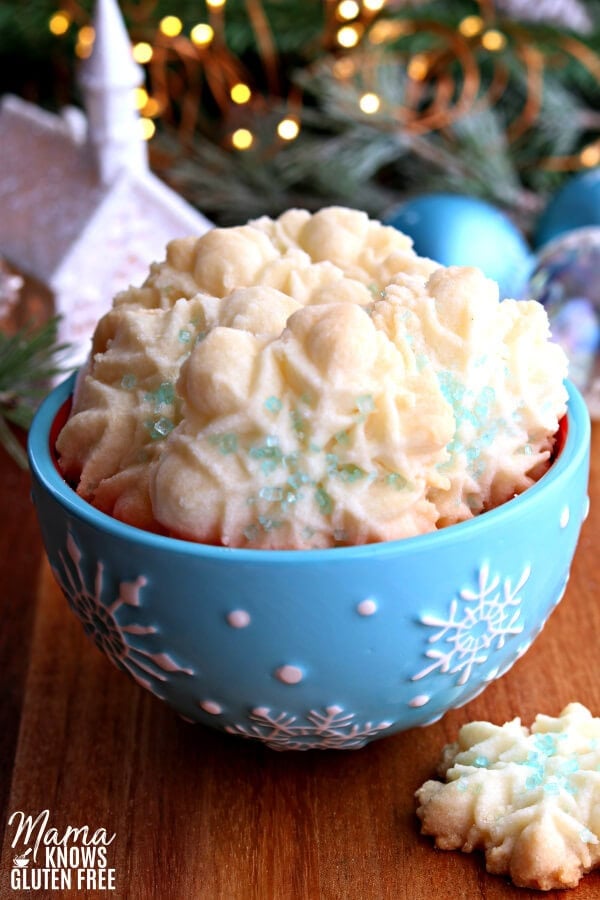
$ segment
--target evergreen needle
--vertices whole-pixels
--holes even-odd
[[[26,454],[18,440],[2,415],[0,415],[0,441],[7,452],[18,465],[24,469],[28,467],[27,458]]]
[[[27,465],[26,455],[12,430],[11,425],[27,431],[39,404],[48,391],[51,378],[66,371],[59,359],[69,345],[57,343],[58,317],[54,317],[37,328],[24,328],[11,335],[0,333],[0,442],[12,458],[24,469]]]

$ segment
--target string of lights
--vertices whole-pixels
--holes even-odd
[[[403,102],[390,107],[375,85],[356,90],[357,113],[374,118],[382,115],[387,129],[390,122],[416,135],[442,129],[479,105],[496,103],[509,84],[511,76],[503,57],[508,47],[523,68],[527,93],[507,132],[510,141],[519,140],[532,127],[540,113],[540,100],[546,63],[543,49],[536,47],[536,31],[501,17],[491,0],[479,0],[479,13],[466,15],[453,27],[419,15],[419,8],[397,10],[391,0],[324,0],[321,48],[333,57],[332,76],[342,84],[363,84],[372,62],[383,53],[394,54],[403,60],[407,78]],[[281,89],[277,53],[267,17],[259,0],[246,0],[247,15],[253,27],[264,84],[260,86],[241,58],[229,49],[224,34],[228,0],[206,0],[206,18],[186,25],[180,17],[171,13],[159,19],[150,38],[131,40],[134,59],[147,70],[147,87],[138,89],[135,97],[144,139],[153,139],[158,119],[175,128],[183,144],[190,141],[202,120],[207,90],[219,113],[220,145],[241,152],[256,149],[259,142],[266,153],[296,140],[302,129],[302,96],[295,85]],[[76,56],[84,58],[90,55],[95,37],[86,12],[76,0],[52,14],[47,26],[58,39],[76,29]],[[574,60],[600,82],[600,58],[582,41],[571,35],[558,36],[552,49],[552,65]],[[577,153],[540,159],[538,165],[558,172],[596,166],[600,163],[600,137],[594,135]],[[285,111],[271,123],[272,135],[257,131],[256,120],[264,115],[267,106]],[[414,34],[421,35],[421,49],[417,52],[403,51],[403,41]],[[149,0],[144,6],[146,31],[157,6],[157,0]],[[134,22],[131,33],[142,29]]]

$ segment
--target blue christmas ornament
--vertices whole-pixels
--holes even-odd
[[[576,229],[591,226],[600,226],[600,167],[573,176],[553,197],[539,220],[535,235],[535,246],[540,247],[560,235]]]
[[[529,284],[528,295],[543,304],[547,311],[554,340],[562,346],[569,358],[569,376],[583,393],[591,413],[595,417],[600,417],[600,227],[590,227],[572,231],[546,245],[540,254]]]
[[[486,202],[473,197],[439,193],[416,197],[393,209],[384,220],[386,224],[392,225],[413,238],[415,251],[444,265],[478,266],[489,277],[498,282],[501,297],[521,297],[532,265],[529,247],[518,229],[503,212]]]

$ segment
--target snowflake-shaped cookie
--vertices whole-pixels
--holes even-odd
[[[529,731],[517,718],[501,726],[486,722],[469,723],[460,730],[458,742],[444,748],[439,774],[445,781],[428,780],[416,793],[423,833],[434,836],[439,849],[485,850],[487,871],[497,874],[508,874],[517,886],[546,890],[576,886],[584,873],[600,865],[600,718],[594,718],[582,704],[570,703],[557,719],[539,714]]]

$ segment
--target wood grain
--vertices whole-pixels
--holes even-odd
[[[432,774],[442,745],[454,739],[461,724],[474,718],[503,722],[517,715],[528,725],[538,711],[556,715],[567,702],[578,699],[600,716],[600,558],[600,426],[594,426],[590,516],[584,526],[567,593],[532,649],[505,675],[476,700],[432,726],[392,736],[358,751],[280,753],[186,723],[118,671],[89,643],[54,582],[42,550],[29,495],[28,477],[4,456],[0,456],[0,559],[2,622],[0,633],[0,780],[1,820],[0,897],[117,897],[126,900],[344,900],[495,900],[544,896],[512,887],[506,880],[486,873],[481,855],[435,851],[430,839],[420,836],[414,810],[413,791]],[[116,869],[116,891],[14,892],[9,883],[14,828],[6,828],[7,818],[15,809],[35,813],[47,808],[58,831],[70,825],[106,829],[117,836],[108,850],[109,864]],[[572,892],[549,892],[546,896],[583,900],[600,897],[600,873],[591,873]]]

